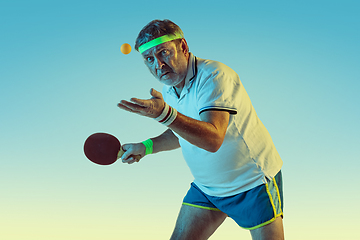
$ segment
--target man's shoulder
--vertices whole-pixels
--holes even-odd
[[[238,84],[240,80],[238,74],[231,68],[225,64],[219,61],[217,61],[206,59],[197,58],[197,75],[198,85],[202,85],[206,83],[210,79],[219,83],[228,84],[236,82]]]
[[[213,60],[198,58],[197,56],[197,63],[198,73],[211,74],[225,73],[232,74],[236,74],[235,71],[225,64],[221,62]]]

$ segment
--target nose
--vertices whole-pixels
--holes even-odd
[[[159,58],[155,57],[155,67],[157,70],[161,70],[164,65],[164,61],[163,63]]]

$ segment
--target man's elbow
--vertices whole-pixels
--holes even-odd
[[[223,140],[219,141],[212,141],[208,146],[206,150],[212,153],[216,153],[220,148],[223,142]]]

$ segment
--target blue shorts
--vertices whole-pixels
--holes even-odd
[[[281,170],[272,180],[265,184],[263,184],[247,191],[233,196],[225,197],[220,197],[210,196],[201,191],[193,182],[183,201],[183,205],[201,208],[216,211],[222,211],[235,221],[240,227],[251,230],[264,226],[274,221],[279,216],[283,217],[283,202],[282,179]]]

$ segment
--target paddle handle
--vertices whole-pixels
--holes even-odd
[[[117,159],[121,158],[122,156],[125,152],[122,148],[121,146],[117,156]],[[139,155],[134,155],[136,156],[132,156],[136,159],[136,162],[139,162],[141,158],[141,156]]]

